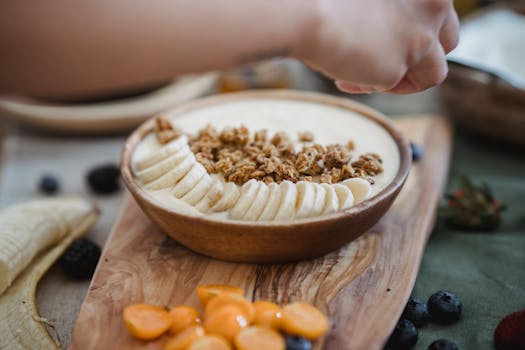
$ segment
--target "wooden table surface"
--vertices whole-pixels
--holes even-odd
[[[43,173],[52,173],[59,177],[61,181],[63,194],[78,194],[93,199],[102,210],[101,218],[94,228],[89,232],[88,237],[103,245],[118,213],[124,194],[124,190],[117,194],[106,196],[97,196],[89,193],[85,181],[85,174],[91,167],[102,164],[119,162],[119,155],[125,136],[83,137],[59,136],[40,133],[36,130],[30,130],[10,122],[0,115],[0,130],[4,130],[0,144],[0,205],[0,209],[12,203],[38,197],[37,182]],[[88,287],[89,281],[78,282],[67,279],[56,265],[45,276],[39,285],[37,298],[40,314],[54,324],[58,338],[65,347],[69,342],[71,330]],[[417,113],[442,112],[434,89],[424,93],[407,96],[373,95],[359,97],[356,99],[375,107],[389,115],[399,115]]]

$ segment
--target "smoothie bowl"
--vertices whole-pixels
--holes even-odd
[[[140,126],[127,140],[122,155],[122,175],[128,188],[142,209],[162,231],[193,251],[222,260],[259,263],[284,262],[316,257],[336,249],[357,238],[377,222],[391,205],[404,183],[411,165],[411,152],[407,142],[380,113],[360,104],[344,99],[319,94],[285,91],[259,91],[223,95],[190,102],[149,120]]]

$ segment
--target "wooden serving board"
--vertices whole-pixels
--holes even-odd
[[[70,348],[74,350],[107,349],[161,349],[166,337],[154,342],[147,343],[134,340],[124,328],[121,313],[126,305],[143,302],[171,306],[184,303],[198,305],[195,289],[198,284],[219,283],[243,286],[249,298],[271,300],[280,304],[301,300],[312,303],[329,315],[331,326],[329,334],[315,344],[315,349],[379,349],[383,346],[401,313],[414,285],[426,242],[434,224],[436,208],[447,176],[451,142],[451,130],[445,119],[437,116],[419,116],[394,121],[409,139],[423,145],[425,153],[422,159],[414,164],[407,182],[391,209],[372,229],[360,238],[337,251],[316,259],[296,263],[273,265],[240,264],[217,261],[191,252],[157,230],[142,212],[130,196],[125,201],[121,214],[110,236],[76,323]]]

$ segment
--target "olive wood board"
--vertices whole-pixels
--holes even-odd
[[[416,116],[396,120],[395,124],[408,138],[424,147],[424,157],[414,164],[405,186],[389,211],[375,226],[358,239],[338,250],[319,258],[296,263],[269,265],[242,264],[219,261],[193,253],[156,229],[129,195],[125,201],[120,215],[107,242],[97,269],[75,325],[70,350],[137,349],[162,349],[167,336],[153,342],[144,342],[133,339],[125,328],[122,318],[123,307],[134,303],[150,303],[170,307],[183,303],[198,306],[195,288],[201,284],[230,284],[243,287],[248,298],[255,300],[270,300],[280,304],[296,301],[304,301],[314,304],[329,316],[331,326],[327,335],[315,343],[314,348],[334,350],[359,349],[373,350],[382,348],[401,313],[414,285],[426,243],[434,224],[436,211],[447,177],[452,138],[452,131],[446,119],[438,116]]]

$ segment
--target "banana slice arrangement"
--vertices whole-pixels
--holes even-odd
[[[253,221],[271,221],[313,217],[346,209],[370,197],[372,190],[370,183],[363,178],[352,178],[336,184],[324,184],[302,181],[295,183],[288,181],[267,184],[253,179],[240,186],[226,181],[218,175],[210,175],[202,164],[198,162],[188,145],[187,136],[181,136],[162,146],[147,156],[134,161],[133,166],[136,178],[146,191],[169,191],[172,196],[183,201],[192,206],[202,213],[223,212],[227,211],[229,219]]]
[[[59,343],[51,338],[44,325],[45,321],[39,317],[35,303],[35,292],[38,282],[43,275],[60,256],[73,240],[86,232],[96,221],[98,217],[98,211],[88,202],[79,198],[58,198],[52,199],[37,200],[15,205],[0,212],[0,349],[16,350],[21,349],[60,349]]]

